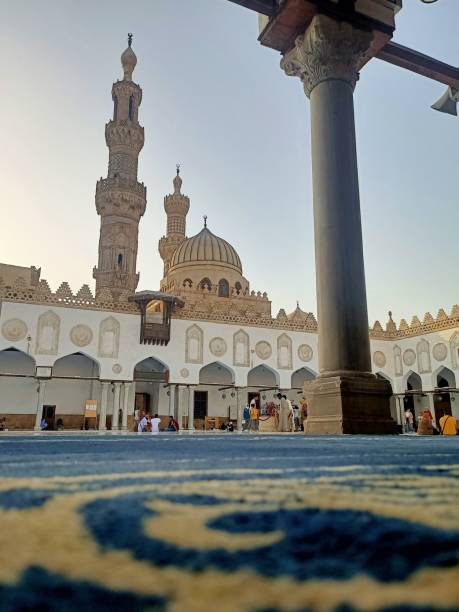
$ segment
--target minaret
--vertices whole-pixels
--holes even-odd
[[[108,177],[97,182],[95,199],[97,212],[101,218],[98,266],[94,268],[93,275],[96,281],[96,297],[100,295],[102,290],[110,290],[115,300],[122,294],[134,293],[139,280],[139,275],[136,271],[139,220],[145,212],[146,202],[146,187],[137,181],[138,157],[144,143],[144,128],[138,124],[138,111],[142,98],[142,89],[132,81],[132,74],[137,62],[137,58],[131,47],[132,35],[128,34],[128,46],[121,56],[124,79],[113,84],[112,97],[114,104],[113,119],[106,124],[105,131],[106,143],[109,149]]]
[[[190,206],[190,202],[189,198],[181,193],[182,180],[180,176],[180,166],[177,164],[177,173],[173,181],[174,189],[174,193],[164,197],[164,207],[167,217],[167,226],[166,235],[161,238],[159,242],[159,251],[164,263],[164,277],[166,277],[169,267],[171,258],[174,252],[178,247],[186,238],[186,216]]]

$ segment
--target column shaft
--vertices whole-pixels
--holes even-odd
[[[46,380],[38,379],[38,385],[37,402],[36,415],[34,429],[36,431],[41,431],[40,423],[41,423],[43,408]]]
[[[129,396],[130,392],[131,384],[130,382],[125,382],[124,385],[123,411],[122,414],[122,431],[127,431],[128,416],[129,402]]]
[[[236,388],[236,396],[237,416],[237,429],[238,431],[242,431],[242,408],[240,405],[240,399],[239,388]]]
[[[188,410],[188,430],[194,430],[194,391],[192,387],[189,387],[189,396],[188,401],[189,399]]]
[[[320,83],[311,91],[311,122],[315,247],[319,336],[319,368],[321,375],[331,375],[346,372],[371,372],[371,365],[361,223],[352,85],[342,80],[332,79]]]
[[[110,383],[108,382],[102,382],[101,402],[99,418],[99,428],[98,426],[99,431],[106,431],[106,420],[107,410],[108,390]]]
[[[115,383],[113,408],[112,417],[112,430],[115,431],[119,429],[119,417],[120,401],[121,383]]]

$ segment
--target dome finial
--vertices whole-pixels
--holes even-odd
[[[207,228],[207,217],[208,219],[207,215],[205,215],[203,216],[204,224],[204,228]]]
[[[176,176],[175,176],[173,181],[174,189],[174,194],[179,195],[181,195],[181,192],[182,180],[180,176],[180,165],[178,162],[176,165]]]
[[[124,80],[131,81],[133,72],[137,63],[137,58],[134,52],[131,47],[133,37],[132,33],[128,33],[128,46],[121,56],[121,61],[124,73]]]

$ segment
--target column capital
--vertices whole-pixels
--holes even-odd
[[[373,33],[355,28],[349,23],[333,19],[321,14],[315,16],[305,33],[296,38],[294,47],[286,53],[281,61],[281,67],[288,76],[298,76],[303,83],[305,93],[309,97],[315,86],[324,81],[332,79],[345,81],[354,89],[358,78],[358,71],[366,54],[370,47],[373,39]]]

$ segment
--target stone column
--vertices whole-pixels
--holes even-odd
[[[182,398],[182,394],[181,389],[179,385],[177,385],[176,388],[176,395],[177,397],[176,402],[176,406],[175,410],[174,417],[177,421],[179,424],[181,430],[182,428],[182,408],[181,404]]]
[[[364,266],[354,119],[353,93],[358,77],[358,69],[362,64],[372,42],[372,34],[355,28],[347,22],[340,22],[323,15],[316,15],[304,35],[297,37],[294,48],[286,54],[281,63],[286,74],[300,77],[311,104],[311,123],[315,249],[319,346],[319,376],[317,380],[304,386],[309,400],[307,433],[390,433],[393,428],[389,407],[390,385],[385,381],[379,381],[371,373],[371,363]]]
[[[239,389],[237,386],[236,391],[236,395],[237,415],[237,431],[242,431],[242,408],[240,405],[240,396]]]
[[[100,412],[99,417],[99,428],[98,426],[99,431],[106,431],[106,423],[107,409],[108,393],[110,382],[103,381],[101,384],[102,385],[101,400]]]
[[[188,387],[189,392],[188,403],[189,401],[188,408],[188,430],[194,431],[194,389],[190,386],[191,387]]]
[[[115,382],[114,395],[113,409],[112,416],[112,428],[111,426],[112,431],[117,431],[119,428],[119,417],[120,401],[120,397],[121,387],[122,383],[118,382]]]
[[[41,423],[43,409],[46,380],[42,379],[37,379],[38,384],[37,397],[37,402],[36,415],[34,429],[36,431],[41,431],[40,423]]]
[[[126,432],[128,427],[127,425],[128,421],[129,400],[129,396],[131,387],[131,382],[125,382],[124,385],[123,412],[122,410],[122,431]]]
[[[175,416],[175,401],[176,385],[170,384],[169,385],[169,416]]]

